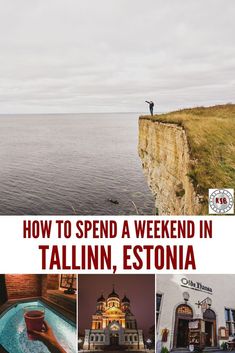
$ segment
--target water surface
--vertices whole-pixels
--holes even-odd
[[[26,327],[24,319],[24,312],[23,308],[28,305],[37,305],[43,303],[37,302],[31,303],[24,303],[16,305],[8,311],[5,315],[0,318],[0,344],[7,349],[8,353],[50,353],[46,346],[41,342],[37,340],[32,341],[28,339]],[[76,329],[73,325],[66,321],[61,317],[51,310],[46,306],[45,311],[45,319],[52,328],[55,335],[59,342],[66,351],[68,353],[76,353]]]
[[[73,214],[87,215],[132,214],[153,214],[154,202],[143,175],[137,149],[138,139],[138,114],[122,114],[30,115],[0,115],[0,215],[13,214],[62,214],[66,215]],[[110,199],[118,202],[118,204],[110,203]]]

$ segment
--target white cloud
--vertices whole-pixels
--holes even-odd
[[[152,99],[157,102],[160,111],[187,106],[214,104],[232,101],[235,88],[235,45],[234,32],[235,5],[233,0],[174,0],[91,0],[33,0],[8,1],[0,0],[0,47],[1,51],[0,62],[0,113],[80,112],[87,111],[142,111],[146,108],[144,104],[144,99]]]

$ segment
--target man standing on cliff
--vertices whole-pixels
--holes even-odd
[[[152,101],[144,101],[149,104],[150,113],[153,117],[153,114],[154,102]]]

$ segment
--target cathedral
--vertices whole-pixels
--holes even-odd
[[[92,320],[91,329],[85,329],[85,336],[83,348],[85,350],[100,350],[107,349],[108,346],[123,350],[128,349],[139,350],[143,350],[144,347],[142,330],[138,329],[136,320],[130,309],[130,301],[125,295],[122,300],[120,298],[113,288],[113,291],[109,294],[106,300],[102,294],[97,300],[96,307],[96,311],[94,315],[92,315]]]

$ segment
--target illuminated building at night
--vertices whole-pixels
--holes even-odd
[[[83,348],[85,350],[96,349],[98,350],[103,349],[108,346],[115,346],[124,349],[142,350],[144,347],[142,330],[138,329],[136,320],[130,309],[130,301],[125,295],[122,300],[121,300],[113,288],[112,294],[111,292],[106,300],[102,294],[97,300],[96,311],[92,318],[91,329],[85,329],[85,338]]]

